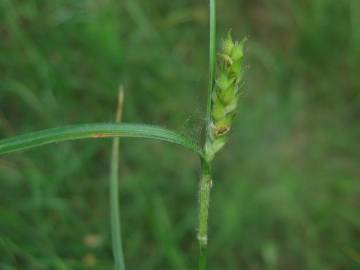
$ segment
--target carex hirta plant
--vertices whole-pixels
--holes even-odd
[[[110,137],[114,138],[127,137],[153,139],[178,144],[192,151],[200,158],[201,172],[199,184],[199,204],[197,238],[199,245],[199,270],[206,269],[208,237],[208,221],[210,201],[210,193],[212,185],[212,162],[217,154],[225,145],[232,127],[233,118],[235,117],[241,92],[241,85],[243,73],[242,64],[243,60],[244,42],[233,41],[230,31],[223,41],[220,51],[216,54],[216,0],[210,0],[210,20],[209,65],[209,82],[205,132],[202,146],[196,143],[192,139],[170,130],[155,126],[140,124],[119,123],[87,124],[54,128],[0,140],[0,155],[32,148],[47,144],[65,141],[89,138],[103,138]],[[124,270],[125,266],[122,251],[117,190],[117,149],[118,141],[114,141],[111,177],[111,216],[114,262],[114,270]]]

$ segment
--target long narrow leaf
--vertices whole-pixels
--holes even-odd
[[[11,138],[0,140],[0,155],[4,154],[33,148],[48,144],[80,139],[91,138],[95,139],[99,138],[114,137],[121,137],[144,138],[160,140],[180,145],[201,155],[201,151],[198,146],[198,145],[188,138],[175,132],[159,127],[140,124],[119,124],[105,123],[103,124],[86,124],[57,128],[49,129],[18,136]]]
[[[114,270],[125,270],[125,263],[122,240],[121,227],[120,215],[119,188],[119,165],[120,143],[120,138],[116,136],[113,140],[111,159],[110,182],[110,194],[111,234],[113,250],[114,262]],[[116,114],[116,123],[120,123],[122,119],[123,104],[124,98],[124,94],[123,87],[120,87],[118,99],[118,104]]]

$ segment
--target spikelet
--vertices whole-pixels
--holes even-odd
[[[246,40],[239,42],[233,42],[230,31],[223,43],[222,52],[218,56],[218,63],[217,76],[211,102],[211,120],[209,124],[207,137],[205,147],[205,156],[208,161],[213,160],[217,152],[222,149],[226,142],[228,133],[231,128],[232,121],[235,115],[237,107],[240,91],[240,87],[243,71],[242,69],[243,53],[244,44]]]

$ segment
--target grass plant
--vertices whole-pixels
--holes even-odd
[[[206,90],[211,82],[216,90],[220,66],[226,58],[213,54],[213,63],[220,62],[211,79],[207,72],[210,67],[206,50],[208,46],[208,1],[175,0],[75,1],[2,0],[0,7],[0,139],[10,138],[23,133],[71,124],[76,125],[56,130],[69,139],[80,139],[75,142],[48,144],[62,138],[47,131],[35,134],[39,140],[25,136],[23,142],[11,139],[0,158],[0,270],[14,270],[113,269],[114,262],[109,215],[109,161],[112,136],[121,136],[121,176],[119,196],[127,268],[139,270],[162,269],[182,270],[197,268],[199,224],[198,159],[206,139],[205,127],[219,119],[206,119]],[[246,90],[237,109],[238,113],[231,123],[231,136],[213,138],[228,141],[227,150],[216,153],[211,174],[214,183],[209,213],[205,203],[203,212],[208,221],[202,223],[208,234],[208,268],[232,270],[244,269],[265,270],[359,269],[359,229],[360,168],[359,121],[360,103],[359,0],[249,1],[217,0],[217,42],[231,28],[234,39],[240,40],[239,33],[245,33],[251,37],[246,55],[247,61]],[[125,122],[154,124],[167,128],[113,123],[115,96],[120,81],[126,86]],[[17,152],[15,148],[28,149],[48,143],[35,151]],[[124,139],[125,135],[145,136],[149,139]],[[152,140],[153,138],[177,143],[173,146]],[[194,155],[179,145],[184,141]],[[108,123],[83,125],[77,123]]]
[[[88,138],[99,138],[114,137],[112,150],[110,183],[111,221],[113,249],[116,270],[124,270],[125,266],[121,240],[119,199],[118,194],[118,183],[119,137],[136,137],[154,139],[175,143],[191,150],[200,157],[201,165],[201,174],[199,185],[198,239],[200,252],[199,257],[199,270],[205,270],[208,238],[208,220],[210,201],[210,192],[212,184],[211,163],[216,153],[225,145],[225,137],[231,127],[231,121],[235,113],[239,94],[239,85],[241,78],[241,68],[243,53],[243,44],[233,43],[230,34],[224,42],[223,51],[220,55],[222,63],[219,67],[219,77],[216,81],[216,88],[214,78],[216,70],[216,0],[210,0],[209,73],[209,77],[206,130],[204,146],[200,147],[190,139],[171,131],[159,127],[134,124],[121,124],[123,101],[123,90],[119,94],[119,102],[115,124],[92,124],[46,130],[6,139],[0,141],[0,155],[37,147],[42,145],[64,141]]]

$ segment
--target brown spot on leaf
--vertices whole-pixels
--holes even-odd
[[[107,134],[97,133],[99,134],[96,134],[92,135],[92,138],[96,138],[94,139],[98,138],[102,138],[111,137]]]

